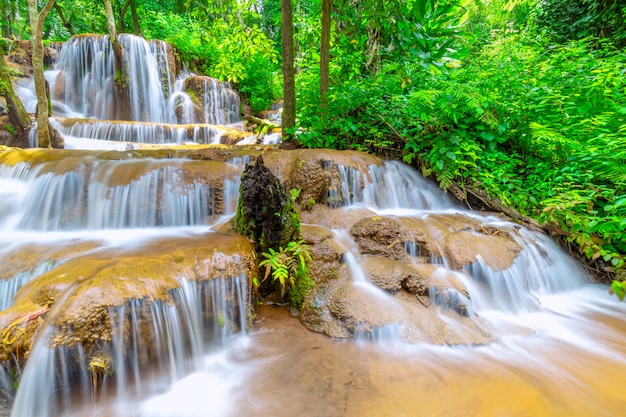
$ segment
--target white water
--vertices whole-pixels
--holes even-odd
[[[11,416],[16,417],[53,416],[63,408],[63,415],[98,416],[235,416],[253,408],[256,415],[285,415],[269,404],[278,401],[286,411],[313,417],[322,400],[305,377],[286,386],[272,378],[270,388],[263,389],[264,374],[280,367],[298,369],[298,361],[281,364],[281,352],[263,343],[268,333],[253,331],[250,335],[233,337],[231,329],[246,328],[241,310],[230,319],[222,315],[233,308],[226,301],[234,294],[245,294],[244,280],[216,281],[210,291],[201,292],[198,286],[181,279],[181,289],[176,291],[175,304],[133,302],[112,313],[119,318],[115,328],[134,328],[129,342],[115,336],[110,348],[118,365],[117,372],[101,380],[96,392],[85,370],[72,370],[70,358],[84,357],[82,350],[53,349],[38,342],[24,371]],[[572,263],[549,239],[532,232],[522,230],[518,239],[524,250],[510,269],[496,273],[479,261],[466,269],[470,274],[455,273],[471,294],[470,310],[502,335],[488,346],[471,348],[436,347],[403,343],[401,325],[390,325],[365,332],[357,336],[376,342],[377,351],[360,344],[367,366],[374,367],[379,354],[392,362],[423,363],[427,373],[438,372],[434,363],[446,364],[439,371],[446,373],[467,361],[497,370],[505,364],[542,375],[548,381],[570,383],[574,392],[587,392],[567,370],[572,364],[566,349],[575,350],[580,357],[614,361],[616,367],[626,369],[620,347],[624,342],[612,327],[602,325],[602,319],[623,323],[626,307],[607,294],[606,288],[590,285]],[[97,238],[101,245],[125,245],[158,237],[205,231],[210,227],[210,191],[181,180],[186,162],[138,161],[96,161],[86,158],[71,171],[46,162],[31,169],[27,164],[0,168],[3,208],[0,224],[3,244],[54,243],[60,245]],[[461,211],[448,198],[403,165],[395,162],[368,169],[370,174],[341,169],[345,183],[340,187],[343,204],[365,207],[380,215],[423,219],[440,210],[449,213]],[[342,229],[335,232],[347,250],[346,263],[354,272],[356,284],[387,303],[395,303],[389,295],[369,283],[359,264],[360,255],[354,252],[354,244]],[[224,215],[233,214],[239,182],[238,174],[225,179]],[[152,348],[161,359],[147,368],[135,354],[141,350],[140,340],[157,340]],[[116,170],[127,167],[144,173],[126,185],[106,185]],[[16,288],[54,265],[44,264],[5,282]],[[274,389],[284,390],[288,397],[301,390],[299,401],[309,406],[301,408],[283,402]],[[316,342],[340,359],[345,349],[340,342]],[[488,225],[507,226],[500,218],[464,213]],[[513,325],[530,329],[534,336],[507,335],[507,329]],[[161,206],[173,216],[161,215],[158,219],[143,207]],[[139,325],[148,312],[154,323],[147,336]],[[240,173],[248,159],[233,159],[228,168]],[[393,372],[405,373],[408,380],[416,378],[411,366]],[[85,207],[84,216],[67,216],[77,206]],[[362,190],[356,186],[362,178],[375,178]],[[10,377],[3,371],[0,383],[10,385]],[[66,369],[68,373],[51,377],[56,369]],[[201,318],[208,307],[212,321]],[[441,319],[452,327],[456,325],[443,314]],[[226,325],[223,320],[238,320],[235,326]],[[214,301],[202,301],[210,294]],[[347,412],[335,415],[363,415]],[[355,366],[345,357],[346,366]],[[75,386],[68,381],[84,381]],[[205,334],[213,335],[209,344]],[[558,354],[565,358],[554,362]]]
[[[245,327],[242,296],[247,293],[246,277],[230,277],[199,285],[181,276],[171,304],[136,300],[110,311],[117,333],[103,349],[111,352],[116,368],[112,375],[101,376],[96,389],[84,365],[89,359],[80,347],[50,349],[45,342],[50,328],[40,335],[24,370],[0,368],[0,391],[11,393],[14,373],[23,375],[12,406],[12,417],[103,416],[127,417],[328,416],[334,417],[443,415],[468,416],[620,416],[626,407],[620,387],[626,383],[626,305],[608,294],[606,286],[592,285],[565,254],[545,236],[522,229],[515,238],[524,249],[510,268],[495,273],[483,258],[461,271],[450,271],[448,258],[437,259],[440,274],[451,274],[469,291],[470,299],[464,299],[472,319],[480,320],[497,338],[485,346],[457,347],[405,343],[401,323],[356,332],[358,337],[375,343],[342,342],[306,332],[286,318],[262,321],[248,334],[234,334]],[[55,249],[92,242],[96,251],[103,248],[130,249],[154,240],[204,234],[233,216],[242,169],[249,160],[243,157],[224,165],[224,192],[218,199],[208,182],[190,181],[185,166],[194,161],[106,161],[84,156],[83,160],[0,166],[0,233],[1,309],[7,309],[21,286],[72,258],[73,254],[56,255]],[[132,104],[135,122],[110,123],[116,116],[112,92],[111,52],[106,36],[87,42],[78,37],[63,47],[56,70],[48,73],[54,98],[58,116],[101,119],[78,121],[64,131],[68,144],[77,148],[128,148],[137,143],[214,142],[207,133],[195,137],[174,123],[231,123],[237,110],[229,104],[208,104],[208,97],[231,97],[227,87],[204,79],[204,115],[191,111],[191,99],[184,91],[184,79],[173,81],[172,70],[163,65],[163,44],[148,44],[125,34],[127,48],[145,55],[151,63],[137,63],[135,93],[144,97]],[[466,212],[415,171],[396,161],[362,170],[338,167],[341,180],[327,197],[334,207],[366,209],[378,215],[409,221],[435,220],[435,215],[460,213],[487,226],[514,228],[499,218]],[[344,229],[334,233],[347,251],[344,259],[357,285],[398,315],[403,311],[394,298],[371,283],[360,264],[362,258]],[[438,318],[449,331],[463,331],[441,301]],[[404,242],[408,254],[417,261],[420,255],[414,242]],[[145,363],[141,351],[156,351],[157,362]],[[21,263],[15,260],[16,250],[26,257]],[[8,412],[0,400],[0,416]],[[119,329],[130,329],[127,340]]]
[[[68,149],[126,149],[135,145],[121,146],[116,142],[128,142],[144,144],[203,144],[220,143],[221,131],[217,126],[228,126],[239,130],[240,112],[240,98],[228,83],[207,77],[200,77],[188,72],[177,73],[168,59],[167,45],[160,40],[148,41],[133,35],[123,34],[118,37],[124,52],[123,56],[130,99],[128,120],[123,120],[119,112],[121,107],[115,92],[115,62],[112,46],[107,35],[73,37],[62,45],[54,68],[45,72],[50,87],[54,118],[72,118],[71,122],[60,123],[52,118],[53,125],[64,138]],[[28,111],[34,112],[37,104],[32,80],[19,83],[17,90]],[[195,105],[188,91],[189,80],[201,87]],[[90,140],[115,141],[111,144],[93,144]],[[30,145],[34,147],[36,143],[34,135]]]

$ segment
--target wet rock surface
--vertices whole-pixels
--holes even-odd
[[[289,242],[298,240],[300,229],[300,222],[291,198],[280,181],[265,165],[262,157],[258,157],[255,163],[247,166],[243,173],[238,206],[234,222],[236,231],[252,239],[255,243],[259,252],[267,252],[268,248],[278,249],[287,247]]]
[[[378,158],[354,152],[301,150],[281,151],[259,147],[234,149],[218,147],[181,147],[127,151],[47,151],[37,150],[0,152],[0,162],[10,166],[24,161],[56,175],[78,170],[111,187],[127,185],[157,169],[168,168],[180,179],[180,192],[186,193],[184,183],[206,184],[213,192],[215,213],[221,213],[225,204],[222,190],[224,174],[235,179],[238,171],[226,162],[235,159],[254,161],[243,176],[242,194],[247,202],[248,226],[254,226],[262,213],[264,225],[257,230],[276,230],[277,236],[262,236],[276,247],[285,245],[297,236],[293,228],[278,234],[288,222],[278,216],[291,201],[290,190],[298,190],[295,208],[304,224],[300,228],[300,236],[311,248],[310,274],[315,285],[298,317],[306,327],[333,337],[348,338],[358,337],[371,338],[394,332],[406,340],[448,344],[469,344],[484,343],[493,337],[471,310],[471,299],[458,274],[479,259],[496,272],[513,264],[521,248],[515,241],[515,228],[484,227],[478,220],[460,214],[450,213],[415,216],[379,216],[364,207],[343,207],[341,202],[353,199],[352,195],[337,193],[337,184],[348,169],[354,170],[351,178],[362,179],[353,185],[362,187],[368,176],[368,167],[382,164]],[[201,273],[187,259],[200,259],[201,254],[191,247],[197,245],[205,253],[211,253],[225,242],[220,237],[213,246],[199,243],[194,239],[180,245],[191,252],[183,256],[171,255],[180,252],[171,246],[165,251],[166,242],[156,243],[146,261],[140,261],[140,254],[108,253],[106,257],[87,255],[81,261],[69,262],[42,276],[39,284],[32,283],[23,288],[12,308],[1,314],[0,321],[4,328],[21,315],[58,303],[61,294],[76,284],[75,297],[65,302],[63,313],[57,313],[60,326],[55,340],[58,344],[107,338],[107,306],[121,304],[129,299],[166,300],[181,275],[187,274],[198,279],[215,275],[208,272]],[[365,274],[365,283],[355,283],[347,257],[353,243],[358,250],[356,262]],[[119,160],[130,161],[126,164],[115,163],[105,174],[98,174],[92,167]],[[236,246],[244,248],[243,258],[249,259],[250,243],[241,237]],[[245,269],[250,278],[258,275],[254,261],[248,260]],[[448,329],[441,317],[457,322],[463,331]],[[37,261],[36,257],[14,261],[16,268]],[[228,223],[216,228],[218,237],[232,230]],[[337,235],[336,230],[348,230],[349,244]],[[26,337],[19,349],[28,350]],[[143,270],[147,278],[136,275]],[[253,240],[262,240],[259,233]],[[157,274],[168,276],[154,279]]]
[[[404,247],[405,242],[409,242],[413,240],[407,228],[399,221],[395,219],[378,216],[373,216],[361,220],[354,224],[350,229],[350,233],[354,238],[361,253],[375,255],[386,256],[392,259],[403,260],[407,260],[408,255]]]
[[[196,75],[187,78],[184,83],[184,87],[194,104],[192,123],[214,123],[226,125],[234,122],[239,115],[239,95],[235,90],[231,89],[228,83],[222,82],[217,79],[205,76]],[[221,99],[216,102],[209,102],[217,108],[206,108],[206,101],[204,97],[212,95]],[[237,114],[231,114],[231,109],[226,106],[227,102],[231,100],[234,102],[233,108],[236,108]]]
[[[256,269],[256,260],[252,247],[247,240],[239,236],[216,233],[185,237],[170,237],[129,248],[98,249],[72,259],[59,265],[23,286],[17,294],[11,307],[0,313],[0,331],[10,337],[12,343],[3,343],[0,357],[5,361],[12,355],[28,356],[33,338],[43,323],[37,316],[16,326],[21,318],[48,309],[41,316],[47,316],[46,325],[54,326],[51,342],[52,346],[81,344],[88,350],[97,343],[111,341],[111,321],[109,314],[112,308],[122,306],[133,299],[149,303],[159,300],[167,303],[171,302],[171,290],[180,287],[182,279],[199,282],[220,278],[243,276],[251,277]]]
[[[321,285],[337,278],[342,267],[342,257],[346,250],[338,244],[333,238],[333,234],[330,230],[320,226],[303,225],[301,228],[301,234],[302,238],[311,248],[310,252],[312,259],[308,266],[312,279],[316,285]]]

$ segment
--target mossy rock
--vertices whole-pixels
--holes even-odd
[[[82,344],[87,351],[101,342],[110,342],[112,337],[110,311],[133,300],[140,300],[147,304],[158,301],[173,303],[172,290],[179,288],[183,279],[198,282],[221,278],[246,276],[252,278],[258,270],[255,252],[249,242],[241,236],[218,233],[182,237],[166,237],[130,248],[96,249],[59,265],[23,286],[17,294],[11,307],[0,313],[0,334],[15,336],[9,338],[11,342],[0,345],[0,360],[7,360],[15,354],[26,358],[31,347],[33,338],[43,324],[54,328],[50,341],[51,345],[69,345]],[[16,327],[15,322],[49,307],[46,320],[28,320]],[[251,304],[244,308],[251,313]]]
[[[267,252],[268,248],[285,248],[289,242],[298,240],[300,233],[300,220],[292,199],[281,182],[265,165],[262,157],[258,157],[255,163],[247,166],[243,174],[237,211],[234,221],[235,230],[254,241],[258,252]]]

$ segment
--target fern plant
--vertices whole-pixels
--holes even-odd
[[[306,293],[315,286],[311,280],[307,264],[311,260],[310,247],[305,244],[303,240],[289,242],[286,248],[281,248],[277,251],[271,248],[266,252],[260,253],[265,258],[259,264],[260,267],[265,267],[265,272],[263,280],[267,279],[271,274],[272,280],[280,290],[282,296],[289,294],[290,302],[293,306],[302,307]]]

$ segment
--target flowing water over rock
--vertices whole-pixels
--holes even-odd
[[[56,67],[48,75],[57,112],[53,123],[65,137],[67,147],[91,150],[29,150],[0,152],[0,417],[92,417],[363,416],[614,416],[623,414],[626,404],[621,388],[626,381],[626,306],[586,276],[549,238],[493,214],[467,212],[410,167],[356,152],[215,146],[177,147],[184,143],[233,143],[246,139],[243,131],[216,126],[238,122],[238,96],[225,83],[178,72],[166,44],[123,35],[120,40],[128,52],[134,96],[129,120],[117,120],[111,47],[106,36],[76,37],[61,47]],[[302,236],[311,249],[310,271],[315,285],[295,319],[282,307],[256,306],[253,279],[260,275],[252,243],[231,231],[243,170],[262,155],[267,167],[290,189],[300,190],[296,202],[302,222]]]
[[[240,96],[228,83],[204,76],[197,76],[179,68],[172,47],[159,40],[148,41],[133,35],[123,34],[118,37],[123,50],[125,74],[116,74],[113,49],[107,35],[82,35],[73,37],[60,46],[60,51],[53,69],[45,72],[50,86],[53,113],[52,124],[64,138],[66,148],[81,149],[107,148],[112,149],[136,148],[140,144],[229,143],[235,143],[245,139],[250,143],[252,134],[244,134],[240,120]],[[28,111],[34,112],[36,108],[33,80],[21,82],[18,91]],[[116,77],[123,77],[128,89],[127,98],[121,97],[115,92]],[[120,115],[123,101],[128,101],[129,115]]]
[[[306,241],[313,247],[311,270],[317,285],[300,314],[300,321],[269,307],[259,308],[260,321],[252,325],[251,279],[257,272],[250,244],[228,230],[235,209],[240,172],[262,151],[217,149],[213,150],[110,152],[32,150],[0,153],[2,201],[0,267],[3,293],[0,325],[3,335],[0,387],[5,408],[14,416],[231,416],[249,414],[261,416],[464,415],[580,416],[618,415],[625,404],[615,387],[625,382],[624,335],[626,307],[607,294],[606,288],[590,284],[580,270],[546,237],[493,216],[466,212],[407,166],[356,153],[313,150],[264,152],[265,164],[287,184],[303,188],[298,201]],[[19,389],[14,393],[12,379],[20,375]],[[309,332],[304,326],[334,337]]]

